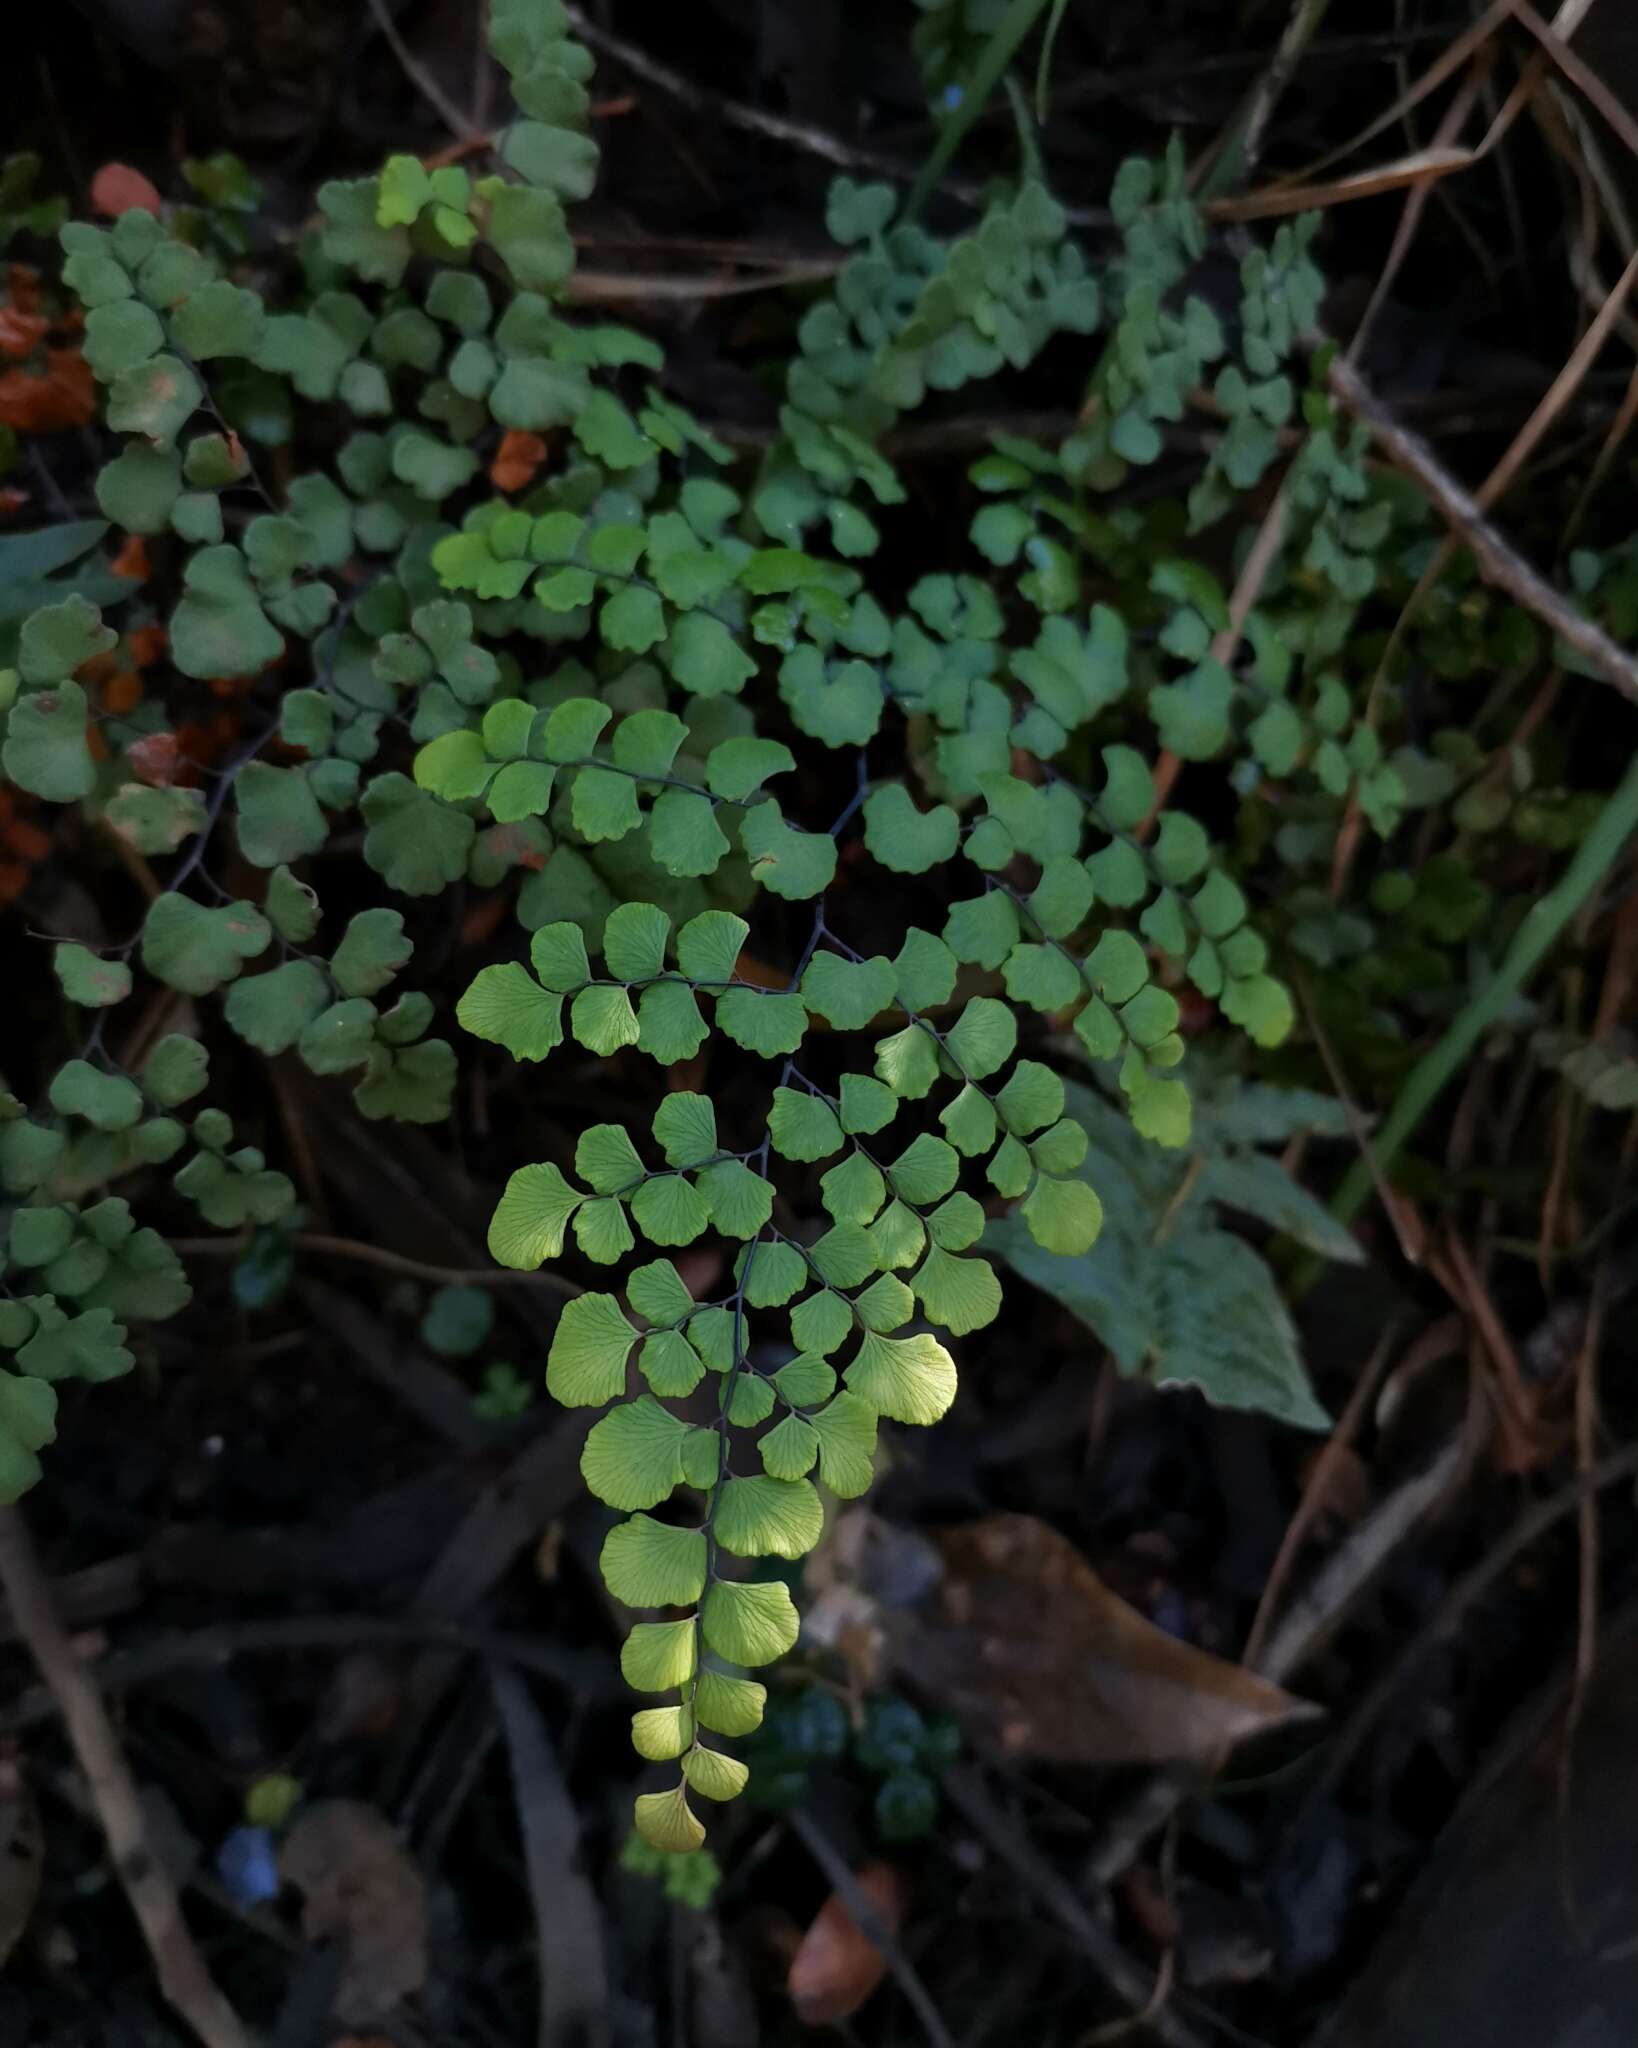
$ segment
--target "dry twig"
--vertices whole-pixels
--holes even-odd
[[[1591,664],[1599,676],[1632,702],[1638,704],[1638,663],[1594,621],[1581,614],[1490,524],[1472,494],[1446,471],[1426,441],[1397,421],[1353,367],[1339,356],[1330,364],[1329,385],[1339,402],[1366,424],[1385,456],[1417,483],[1470,552],[1483,579],[1506,592]]]
[[[184,1921],[176,1888],[152,1842],[132,1777],[97,1687],[76,1654],[55,1607],[26,1524],[17,1507],[0,1508],[0,1579],[15,1623],[60,1711],[111,1853],[115,1871],[138,1922],[167,2001],[208,2048],[250,2048],[241,2021],[212,1978]]]

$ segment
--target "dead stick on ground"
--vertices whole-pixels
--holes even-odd
[[[18,1630],[60,1706],[72,1746],[109,1845],[115,1868],[155,1965],[164,1997],[208,2048],[248,2048],[248,2035],[206,1968],[181,1913],[177,1891],[150,1842],[136,1789],[99,1693],[76,1653],[58,1616],[22,1514],[13,1506],[0,1509],[0,1580]]]
[[[1484,580],[1505,591],[1590,662],[1600,676],[1631,701],[1638,704],[1638,664],[1594,621],[1582,615],[1489,523],[1474,496],[1445,470],[1425,440],[1400,424],[1346,361],[1339,357],[1330,364],[1329,385],[1336,399],[1366,425],[1387,458],[1416,481],[1471,553]]]

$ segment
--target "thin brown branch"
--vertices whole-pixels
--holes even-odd
[[[376,24],[408,79],[435,110],[454,136],[467,148],[486,147],[489,139],[478,125],[458,107],[408,48],[393,17],[387,0],[367,0]]]
[[[1393,464],[1416,481],[1471,554],[1483,580],[1504,591],[1589,662],[1599,676],[1629,700],[1638,705],[1638,664],[1594,621],[1581,614],[1490,524],[1472,494],[1447,472],[1427,443],[1397,420],[1354,368],[1339,356],[1331,363],[1328,379],[1332,393],[1349,412],[1366,424],[1381,450]]]
[[[99,1692],[77,1656],[57,1611],[19,1508],[0,1507],[0,1580],[14,1621],[60,1711],[123,1887],[155,1966],[164,1997],[207,2048],[250,2048],[245,2028],[210,1975],[183,1917],[176,1888],[150,1836],[136,1788]]]
[[[529,1272],[499,1268],[450,1268],[436,1265],[368,1243],[317,1232],[301,1232],[291,1240],[296,1250],[374,1266],[381,1270],[439,1284],[482,1287],[539,1286],[569,1298],[583,1292],[575,1282],[546,1271]],[[238,1257],[245,1249],[246,1240],[234,1237],[171,1238],[171,1247],[181,1256]]]

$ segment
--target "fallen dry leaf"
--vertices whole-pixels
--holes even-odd
[[[176,781],[179,756],[178,736],[172,732],[159,732],[147,735],[133,743],[127,750],[127,758],[138,781],[152,787],[168,787]]]
[[[790,1967],[786,1986],[799,2019],[811,2026],[835,2025],[856,2014],[880,1984],[888,1966],[882,1952],[859,1927],[839,1893],[832,1893],[808,1928]],[[889,1932],[896,1936],[903,1916],[902,1882],[894,1868],[878,1861],[856,1871],[854,1880]]]
[[[946,1573],[927,1612],[902,1618],[896,1646],[901,1667],[977,1738],[1012,1756],[1075,1764],[1194,1762],[1214,1766],[1229,1748],[1248,1736],[1315,1716],[1320,1710],[1242,1669],[1167,1635],[1107,1588],[1074,1546],[1044,1522],[1025,1515],[998,1515],[942,1532],[938,1539]]]
[[[108,218],[116,218],[129,210],[142,210],[158,216],[163,202],[158,190],[146,176],[131,166],[112,161],[102,166],[93,176],[90,187],[92,209]]]
[[[21,1765],[15,1758],[0,1759],[0,1968],[6,1962],[29,1923],[39,1894],[44,1860],[44,1841],[37,1804]]]
[[[110,562],[111,572],[115,575],[145,582],[151,573],[146,547],[142,537],[130,533]]]
[[[78,348],[48,348],[45,371],[38,375],[17,367],[0,375],[0,422],[23,432],[44,433],[87,424],[94,416],[96,400],[94,378]]]
[[[531,482],[547,454],[546,442],[537,434],[520,430],[507,430],[503,436],[490,468],[490,480],[497,489],[509,493],[521,490]]]
[[[13,305],[2,305],[0,309],[0,357],[15,362],[25,361],[47,336],[50,322],[38,313],[25,312]]]
[[[168,634],[164,626],[155,622],[130,628],[125,637],[129,659],[139,670],[152,665],[162,657],[168,646]]]
[[[281,1875],[304,1894],[303,1929],[313,1941],[339,1937],[345,1944],[346,1960],[334,2003],[335,2016],[348,2025],[380,2017],[424,1986],[428,1965],[427,1911],[422,1877],[389,1822],[378,1810],[361,1802],[335,1799],[312,1807],[296,1822],[284,1844],[280,1860]]]

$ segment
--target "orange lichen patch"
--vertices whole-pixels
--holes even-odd
[[[109,758],[111,749],[100,728],[92,724],[87,726],[86,739],[88,752],[94,761],[101,761]]]
[[[15,362],[25,361],[46,338],[50,323],[40,315],[22,312],[14,305],[0,306],[0,357]]]
[[[132,578],[140,582],[146,582],[151,572],[145,544],[140,536],[131,533],[126,539],[112,559],[111,568],[115,575]]]
[[[22,432],[43,433],[88,424],[95,415],[95,384],[89,367],[77,348],[48,348],[44,373],[36,374],[17,367],[0,375],[0,422]]]
[[[77,678],[84,683],[95,684],[105,682],[118,672],[121,665],[117,653],[110,651],[105,651],[89,657],[76,672]]]
[[[513,493],[523,489],[532,481],[547,453],[547,444],[537,433],[509,429],[503,436],[489,472],[490,480],[498,490]]]
[[[111,161],[103,166],[93,175],[90,187],[90,198],[93,209],[108,218],[116,218],[127,211],[142,210],[157,215],[162,211],[162,201],[158,190],[146,176],[131,166]]]
[[[163,625],[155,623],[132,628],[124,637],[128,659],[139,670],[153,665],[162,658],[168,648],[168,633]]]
[[[130,713],[141,702],[143,694],[141,678],[135,670],[124,669],[109,678],[102,688],[102,703],[107,711],[118,714]]]

